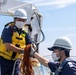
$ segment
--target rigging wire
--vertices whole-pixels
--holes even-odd
[[[34,41],[35,44],[38,45],[45,40],[45,36],[41,28],[40,22],[40,18],[37,12],[34,12],[35,16],[36,15],[39,25],[38,23],[40,30],[40,31],[43,37],[41,41],[37,42]]]

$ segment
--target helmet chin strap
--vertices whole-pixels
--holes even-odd
[[[60,55],[60,57],[58,61],[61,63],[62,63],[62,61],[67,57],[59,51]]]
[[[59,48],[60,59],[59,57],[58,61],[60,61],[63,55],[62,55],[60,51],[61,51],[61,48]]]
[[[60,59],[59,57],[58,61],[62,60]]]

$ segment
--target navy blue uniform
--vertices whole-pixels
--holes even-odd
[[[0,56],[1,75],[6,75],[7,74],[7,75],[12,75],[13,67],[14,67],[14,63],[15,63],[15,70],[14,70],[14,75],[19,75],[20,70],[19,70],[19,63],[20,63],[20,60],[16,60],[15,62],[14,60],[8,60],[3,58],[3,57]],[[3,32],[2,33],[1,37],[3,40],[4,43],[12,43],[12,32],[13,32],[13,30],[11,30],[11,27],[8,26],[4,28]],[[31,44],[32,42],[31,40],[29,34],[26,33],[25,35],[27,36],[25,36],[25,40],[26,40],[26,46],[27,44]],[[22,32],[22,29],[18,31],[19,35]],[[14,28],[18,29],[14,26]],[[16,62],[16,63],[15,63]]]
[[[55,75],[76,75],[76,62],[72,61],[67,62],[65,65],[64,65],[62,69],[61,68],[60,66],[59,68],[60,64],[56,62],[49,62],[48,65],[51,71],[56,73]],[[59,73],[57,73],[57,72],[58,72]]]

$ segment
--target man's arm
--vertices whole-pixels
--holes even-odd
[[[38,59],[39,62],[46,66],[48,66],[48,64],[49,60],[48,60],[36,52],[36,48],[37,49],[35,45],[33,44],[31,44],[31,47],[30,56],[34,57],[33,56],[37,59]]]
[[[22,49],[17,47],[10,43],[4,43],[4,44],[6,48],[6,49],[10,50],[14,52],[17,52],[22,53]]]
[[[43,57],[39,54],[36,52],[35,51],[34,55],[36,59],[39,59],[37,60],[45,66],[50,68],[49,69],[53,72],[55,72],[57,67],[60,65],[56,62],[49,62],[49,60],[47,60],[47,59]]]
[[[39,62],[43,64],[43,65],[48,67],[48,64],[49,60],[48,60],[36,52],[35,51],[34,55],[39,61]]]
[[[21,53],[23,51],[19,48],[18,48],[12,44],[12,37],[11,32],[11,28],[8,26],[9,27],[5,27],[3,30],[1,37],[6,48],[7,49],[12,51]]]
[[[51,62],[47,59],[42,56],[36,52],[33,46],[31,44],[31,49],[30,56],[34,56],[37,60],[38,58],[38,61],[42,64],[47,67],[49,67],[52,72],[55,72],[56,69],[59,65],[59,63],[55,62]]]

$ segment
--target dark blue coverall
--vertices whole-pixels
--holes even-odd
[[[48,67],[49,67],[51,71],[55,73],[55,75],[76,75],[76,62],[74,61],[67,61],[65,65],[65,63],[62,63],[60,64],[64,66],[59,66],[61,65],[57,62],[50,62],[48,63]],[[65,60],[62,62],[65,62],[66,58]]]

